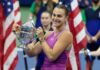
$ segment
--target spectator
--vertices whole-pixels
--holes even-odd
[[[99,32],[100,28],[100,3],[99,5],[100,1],[100,0],[92,0],[92,7],[85,8],[87,9],[85,11],[86,15],[86,27],[88,34],[90,37],[90,38],[94,36]],[[90,42],[87,44],[87,48],[91,51],[94,51],[98,49],[100,45],[100,38],[96,41],[98,42]],[[87,70],[91,70],[92,68],[93,62],[95,58],[96,57],[92,57],[92,61],[90,62],[91,61],[87,58],[86,57],[87,64],[91,64],[89,65],[91,66],[87,67]],[[100,57],[98,57],[99,58],[100,60]]]

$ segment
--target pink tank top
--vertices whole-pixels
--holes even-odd
[[[44,62],[41,70],[66,70],[66,64],[67,60],[66,51],[62,52],[62,53],[55,61],[51,61],[45,56]],[[54,31],[46,40],[46,41],[51,48],[53,48],[58,38],[63,31],[62,30],[59,34],[58,32],[58,35],[54,36]]]

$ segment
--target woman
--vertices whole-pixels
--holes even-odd
[[[42,28],[38,28],[37,31],[37,35],[40,41],[40,45],[41,45],[40,47],[43,51],[45,53],[45,57],[44,62],[42,66],[41,70],[66,70],[66,64],[67,60],[66,53],[66,48],[69,48],[72,42],[73,42],[73,38],[71,32],[70,34],[69,30],[67,30],[65,26],[66,24],[66,17],[68,14],[68,12],[65,6],[61,5],[59,5],[55,7],[53,11],[52,18],[52,22],[54,30],[54,31],[46,33],[45,37],[43,31],[43,29]],[[37,51],[40,52],[42,51]]]
[[[89,36],[93,38],[93,36],[94,36],[99,32],[100,28],[100,15],[99,17],[100,9],[100,0],[92,0],[92,7],[89,7],[85,9],[86,21],[86,28],[89,35]],[[95,42],[88,42],[87,44],[87,48],[91,51],[95,51],[99,48],[100,44],[100,38]],[[89,65],[85,67],[89,70],[93,70],[92,69],[94,62],[94,61],[96,57],[93,56],[92,57],[92,61],[89,61],[91,60],[86,57],[86,64]],[[99,56],[96,58],[100,59],[100,56]],[[92,27],[93,27],[93,28],[92,29]]]

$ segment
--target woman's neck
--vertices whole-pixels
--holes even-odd
[[[44,31],[49,31],[50,27],[50,25],[46,25],[48,26],[43,26]]]
[[[55,33],[58,33],[66,29],[65,25],[62,26],[54,28]]]

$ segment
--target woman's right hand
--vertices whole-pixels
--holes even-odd
[[[16,23],[14,23],[12,29],[13,32],[18,33],[20,32],[20,25]]]
[[[27,47],[30,51],[32,50],[35,44],[34,40],[33,42],[28,44]]]
[[[26,49],[25,47],[25,51],[29,57],[33,57],[33,53],[34,55],[33,50],[34,46],[34,42],[27,44]]]
[[[44,38],[44,32],[42,28],[40,26],[36,31],[37,37],[38,37],[40,41],[44,41],[45,36]]]
[[[32,57],[30,56],[36,56],[41,53],[42,49],[40,43],[38,41],[37,43],[33,41],[33,42],[27,45],[26,48],[27,46],[27,51],[26,51],[28,55],[28,56]]]

